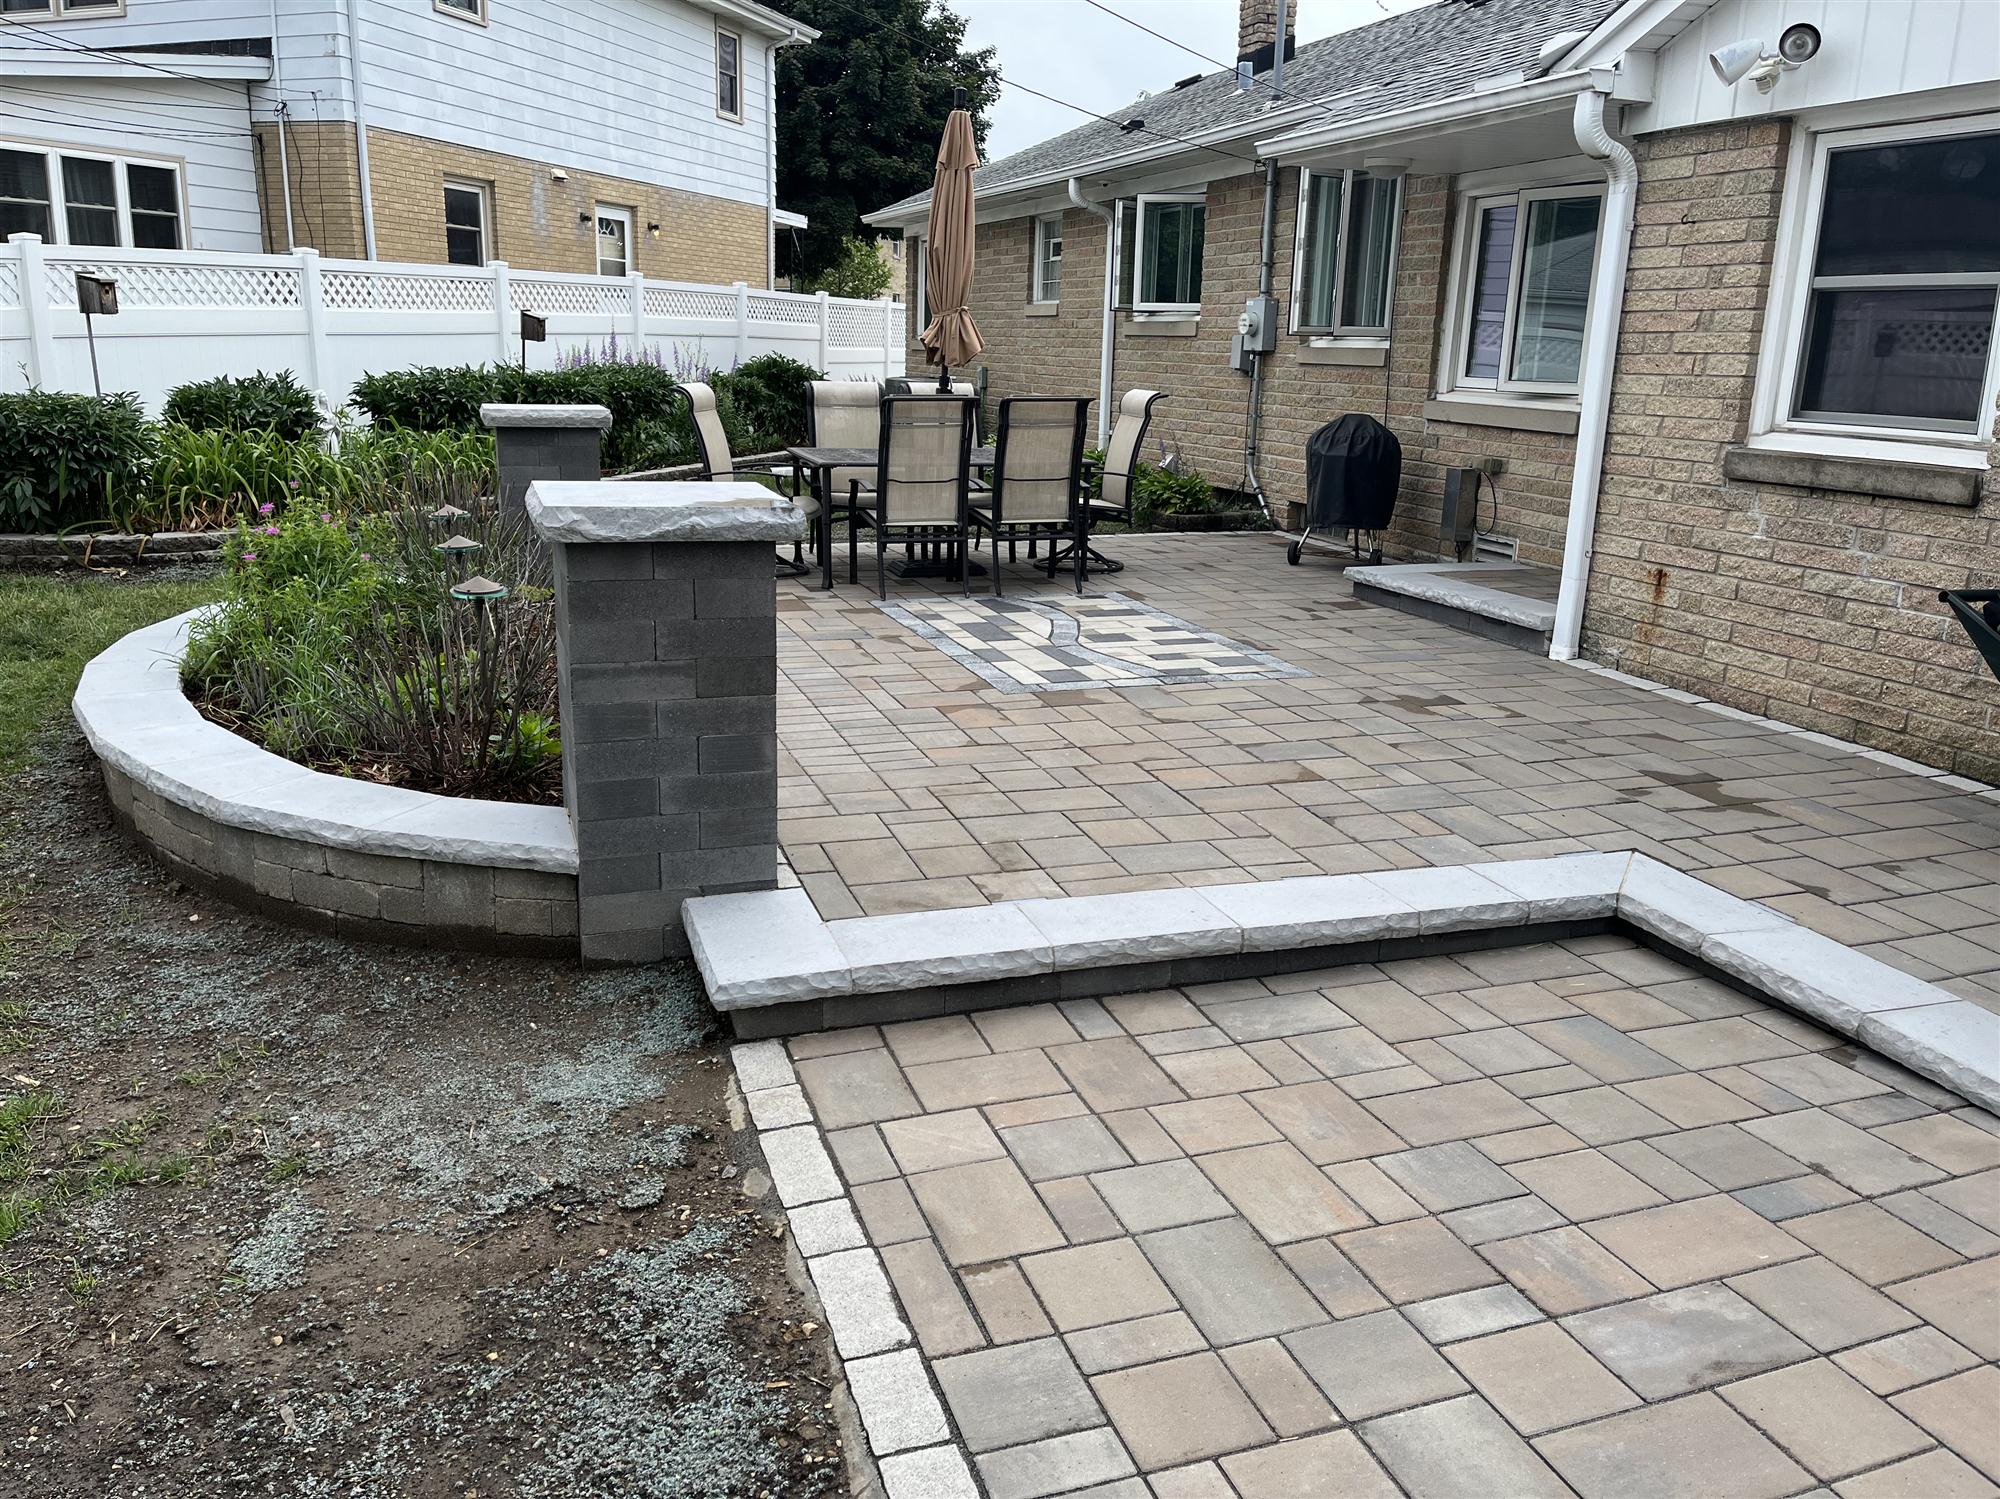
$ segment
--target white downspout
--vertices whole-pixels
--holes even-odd
[[[1116,235],[1116,212],[1082,195],[1079,178],[1071,177],[1066,185],[1070,202],[1086,212],[1098,215],[1105,220],[1106,244],[1100,355],[1100,374],[1098,408],[1098,447],[1107,445],[1110,426],[1113,379],[1117,256]]]
[[[278,148],[280,171],[280,188],[285,210],[286,254],[297,248],[288,160],[286,133],[288,105],[284,94],[282,64],[282,42],[280,34],[279,0],[270,0],[270,19],[272,35],[272,72],[271,89],[277,100],[275,112],[277,123]]]
[[[1563,662],[1577,657],[1592,556],[1611,395],[1635,210],[1637,167],[1631,151],[1606,125],[1607,94],[1594,88],[1579,95],[1574,106],[1573,133],[1584,153],[1605,162],[1608,188],[1604,203],[1584,342],[1578,428],[1561,581],[1549,656]]]
[[[360,39],[361,35],[358,0],[346,0],[345,14],[348,36],[357,147],[357,164],[365,258],[372,261],[377,255],[368,141],[366,124]]]

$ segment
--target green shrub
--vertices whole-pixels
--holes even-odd
[[[1135,465],[1131,496],[1134,526],[1150,525],[1159,514],[1203,514],[1219,508],[1215,491],[1198,470],[1185,466],[1178,472],[1140,462]],[[1101,495],[1101,475],[1095,470],[1085,485],[1086,498],[1094,500]],[[1098,465],[1103,461],[1103,450],[1094,448],[1087,451],[1086,458]]]
[[[768,451],[804,441],[809,433],[810,382],[823,378],[822,372],[782,354],[769,353],[745,361],[717,381],[726,390],[745,429],[745,442],[751,449]]]
[[[389,427],[351,430],[339,436],[338,463],[353,476],[349,503],[368,512],[407,508],[426,512],[447,504],[470,510],[480,498],[494,495],[497,488],[495,441],[491,432],[430,432]]]
[[[484,403],[504,398],[498,393],[497,372],[488,366],[428,367],[366,375],[356,384],[350,402],[379,425],[430,431],[480,431],[479,408]]]
[[[893,277],[891,266],[880,254],[875,239],[849,234],[842,241],[838,258],[821,276],[803,279],[797,289],[808,292],[825,291],[833,296],[871,300],[890,288]]]
[[[33,391],[0,396],[0,531],[48,532],[108,519],[143,491],[158,441],[135,395],[90,396]]]
[[[184,384],[170,392],[163,411],[163,420],[197,430],[270,431],[285,439],[298,440],[318,432],[320,421],[315,399],[288,370],[274,374],[261,372],[240,379],[226,376]]]
[[[555,370],[531,371],[491,366],[422,369],[369,375],[357,384],[351,401],[380,428],[433,432],[480,433],[479,407],[486,402],[603,405],[613,414],[603,447],[604,466],[609,473],[664,467],[694,461],[696,451],[691,423],[673,388],[683,378],[706,378],[716,389],[718,410],[733,451],[766,451],[803,440],[807,433],[808,382],[821,376],[809,366],[776,353],[749,360],[733,372],[675,371],[646,358],[619,358],[611,351]]]

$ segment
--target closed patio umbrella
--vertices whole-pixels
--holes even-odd
[[[983,343],[967,307],[974,268],[974,212],[972,174],[978,158],[970,114],[960,107],[950,113],[938,151],[926,245],[927,292],[935,314],[920,336],[930,362],[941,367],[939,391],[948,391],[951,367],[967,364],[983,350]]]

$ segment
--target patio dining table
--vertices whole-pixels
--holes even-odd
[[[828,479],[835,470],[846,468],[876,468],[879,451],[873,447],[820,447],[801,445],[786,449],[796,470],[810,476],[811,491],[819,503],[819,549],[822,566],[822,591],[833,588],[833,552],[831,543],[832,497],[826,492]],[[990,469],[995,461],[995,448],[978,446],[971,451],[971,464],[974,469]]]

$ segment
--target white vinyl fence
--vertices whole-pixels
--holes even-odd
[[[337,410],[363,374],[428,365],[515,363],[521,360],[520,313],[530,310],[547,318],[548,342],[527,345],[529,368],[550,368],[581,349],[599,353],[614,340],[621,356],[640,349],[690,376],[777,351],[840,379],[904,373],[904,304],[657,280],[519,271],[497,261],[483,268],[323,259],[311,249],[272,255],[45,246],[35,235],[13,235],[0,249],[0,392],[35,388],[86,393],[92,389],[91,355],[74,282],[79,270],[117,280],[118,315],[94,318],[97,362],[104,391],[134,391],[155,415],[171,388],[193,379],[289,369]]]

